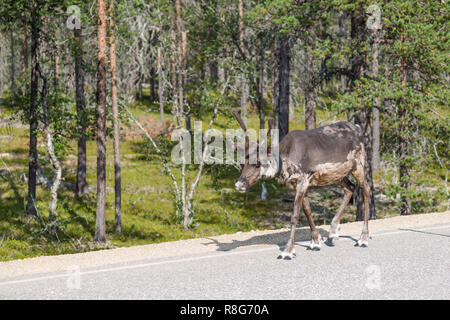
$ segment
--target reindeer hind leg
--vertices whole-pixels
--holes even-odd
[[[358,160],[355,170],[352,171],[352,174],[355,178],[358,184],[362,190],[362,192],[364,199],[364,217],[363,228],[361,236],[356,245],[362,247],[367,247],[368,245],[369,232],[368,225],[369,211],[370,189],[369,184],[366,182],[364,172],[364,166],[362,160],[360,163]]]
[[[340,238],[338,233],[339,229],[339,224],[343,214],[344,210],[348,204],[353,194],[355,189],[355,185],[346,177],[341,180],[340,184],[343,188],[345,193],[341,204],[338,210],[333,218],[331,223],[329,235],[326,243],[331,246],[334,246],[335,241]]]

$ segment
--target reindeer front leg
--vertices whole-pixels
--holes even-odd
[[[291,217],[291,228],[290,237],[288,241],[284,250],[278,258],[279,259],[283,258],[286,259],[292,259],[295,254],[294,246],[295,232],[303,202],[309,185],[309,179],[303,179],[298,181],[297,180],[296,189],[296,195],[295,197],[293,213]]]
[[[311,242],[309,247],[312,251],[313,250],[317,251],[321,249],[321,237],[319,232],[316,228],[314,222],[310,206],[309,199],[305,196],[303,200],[303,209],[306,217],[310,226],[311,232]]]
[[[362,161],[357,164],[356,170],[352,171],[352,175],[356,178],[358,184],[362,190],[364,201],[364,221],[363,228],[361,236],[356,245],[362,247],[367,247],[368,245],[369,231],[368,227],[369,211],[370,188],[365,178],[364,167]]]

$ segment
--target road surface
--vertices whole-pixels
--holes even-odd
[[[45,257],[0,263],[0,299],[450,299],[450,212],[427,215],[387,219],[372,222],[372,237],[367,248],[354,247],[362,223],[342,224],[341,237],[333,248],[323,244],[320,251],[307,250],[309,232],[304,227],[297,231],[296,251],[298,255],[292,260],[278,260],[277,257],[287,238],[287,230],[281,230],[244,233],[208,238],[180,241],[157,245],[141,246],[137,255],[136,248],[126,248],[55,257]],[[327,227],[323,226],[321,233],[326,236]]]

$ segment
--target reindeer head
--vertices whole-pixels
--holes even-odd
[[[259,145],[258,145],[250,151],[249,144],[249,139],[247,133],[247,129],[245,124],[241,117],[241,111],[235,108],[232,112],[239,123],[244,132],[245,138],[245,160],[244,164],[241,164],[242,169],[240,177],[236,180],[235,186],[236,190],[243,193],[248,191],[250,187],[257,183],[261,179],[268,177],[274,177],[278,170],[278,159],[271,155],[269,147],[267,158],[263,159],[259,159]],[[269,137],[273,126],[273,119],[268,119],[268,129],[267,137]],[[250,159],[256,159],[256,161],[250,161]]]

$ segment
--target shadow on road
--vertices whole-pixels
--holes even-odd
[[[218,246],[217,251],[228,251],[242,247],[256,245],[277,245],[280,249],[283,249],[289,238],[290,232],[286,231],[282,231],[282,232],[264,235],[256,236],[253,237],[244,241],[234,240],[233,239],[231,243],[227,242],[223,243],[215,239],[204,237],[212,242],[206,243],[203,245],[214,245]],[[296,230],[295,237],[296,245],[307,247],[309,246],[305,244],[300,244],[296,241],[307,241],[311,240],[311,231],[307,229]],[[328,236],[329,232],[319,227],[318,230],[321,235],[325,240]]]

